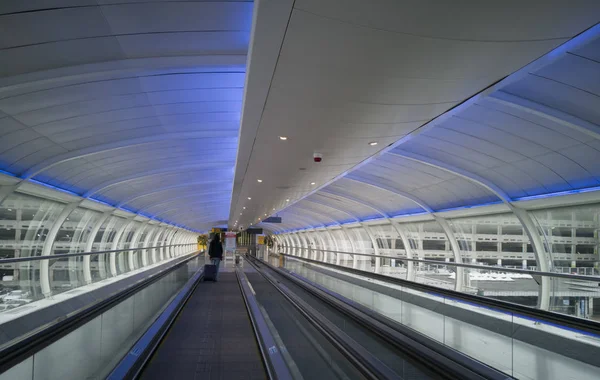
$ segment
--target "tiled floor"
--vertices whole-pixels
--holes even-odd
[[[265,379],[266,377],[259,351],[235,274],[223,270],[217,283],[208,282],[200,284],[143,373],[141,378],[148,379]]]

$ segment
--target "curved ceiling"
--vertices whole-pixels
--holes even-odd
[[[0,7],[0,22],[3,31],[0,45],[0,168],[23,179],[33,179],[117,206],[199,230],[226,223],[228,217],[238,139],[246,66],[246,57],[250,37],[253,2],[235,1],[173,1],[49,0],[42,2],[1,2]]]
[[[273,230],[317,227],[422,212],[434,212],[454,208],[513,201],[526,197],[600,186],[600,114],[597,106],[600,93],[599,26],[600,4],[581,1],[569,4],[556,1],[525,5],[521,2],[501,2],[492,7],[480,2],[468,2],[471,6],[451,7],[446,1],[323,1],[297,0],[284,16],[289,18],[259,122],[246,124],[246,113],[254,111],[245,104],[241,135],[255,131],[253,145],[246,157],[239,155],[230,220],[232,226],[256,224],[272,229],[258,219],[278,212],[284,222]],[[324,154],[322,164],[311,163],[315,150]],[[261,44],[261,34],[256,34],[253,44]],[[255,73],[250,65],[249,84]],[[367,144],[373,140],[379,143],[375,148]]]

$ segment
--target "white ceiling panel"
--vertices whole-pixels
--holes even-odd
[[[597,125],[600,123],[600,111],[597,106],[599,97],[597,94],[587,92],[583,90],[535,75],[530,75],[520,81],[512,84],[503,89],[506,93],[512,94],[561,111],[571,115],[577,115],[582,119]]]
[[[0,68],[0,77],[10,76],[38,71],[60,68],[60,67],[71,66],[100,62],[118,60],[123,58],[123,54],[116,38],[114,37],[96,37],[77,40],[67,40],[22,46],[8,49],[0,50],[0,61],[4,63]],[[77,54],[72,54],[72,52],[77,52]]]
[[[111,27],[112,32],[116,34],[133,34],[150,33],[167,31],[171,32],[180,31],[203,31],[226,30],[250,31],[252,19],[252,10],[253,4],[249,2],[218,2],[178,2],[128,3],[102,6],[101,10]]]
[[[513,172],[523,183],[492,170],[530,157],[577,145],[578,136],[558,142],[557,126],[536,125],[534,120],[488,108],[459,107],[460,113],[452,108],[547,53],[598,21],[589,12],[600,11],[600,5],[583,2],[577,10],[558,1],[541,4],[501,3],[491,6],[473,2],[459,6],[442,1],[299,0],[292,3],[259,4],[257,24],[271,22],[275,14],[288,23],[278,36],[258,28],[252,46],[262,55],[250,58],[263,63],[259,68],[250,66],[249,83],[255,78],[270,78],[268,92],[258,85],[246,95],[257,97],[245,104],[230,223],[244,206],[254,209],[239,222],[244,225],[255,222],[260,212],[284,207],[317,190],[306,183],[314,182],[318,188],[342,177],[352,163],[363,169],[362,162],[397,141],[409,151],[481,175],[489,171],[502,189],[510,188],[512,194],[526,195],[532,186],[542,186],[521,169]],[[387,181],[400,173],[403,187],[409,184],[438,208],[457,207],[499,200],[480,184],[456,177],[429,184],[430,188],[416,186],[415,181],[423,181],[421,169],[376,168]],[[314,152],[323,153],[323,163],[341,163],[337,170],[310,163]],[[445,118],[438,129],[429,121],[448,111],[456,117]],[[287,141],[279,141],[278,136],[288,137]],[[270,57],[277,60],[272,69]]]
[[[370,1],[354,0],[296,0],[295,8],[348,23],[392,32],[449,39],[470,40],[476,37],[480,40],[495,41],[511,41],[562,38],[580,33],[582,25],[591,25],[597,21],[595,14],[600,11],[600,5],[584,0],[579,0],[567,3],[559,0],[521,2],[517,1],[507,1],[494,4],[471,1],[458,4],[441,0],[374,0]],[[590,12],[572,12],[573,7],[582,7]],[[544,23],[540,20],[555,20],[555,23]],[[426,22],[434,19],[441,22]],[[510,20],[510,28],[505,21]]]
[[[250,37],[253,2],[210,1],[98,2],[51,0],[18,5],[0,4],[0,20],[4,32],[0,38],[0,60],[5,63],[0,69],[0,161],[2,169],[87,196],[93,196],[114,205],[145,193],[148,189],[172,187],[175,196],[189,183],[218,183],[222,192],[205,192],[201,197],[216,210],[198,218],[191,216],[208,210],[200,201],[171,200],[169,191],[158,193],[150,198],[155,204],[170,200],[171,211],[162,209],[171,221],[196,229],[222,223],[229,211],[246,68],[244,63]]]
[[[58,41],[72,40],[111,35],[111,30],[99,7],[72,7],[74,8],[51,9],[34,12],[25,12],[7,15],[0,15],[0,23],[5,31],[10,29],[11,33],[1,33],[0,38],[0,50],[24,46],[48,43]]]
[[[116,37],[126,57],[130,58],[147,57],[152,57],[159,54],[168,55],[177,55],[182,56],[191,55],[200,50],[207,54],[217,55],[234,54],[244,54],[247,48],[249,36],[247,32],[232,32],[228,31],[220,32],[185,32],[169,33],[125,35]]]

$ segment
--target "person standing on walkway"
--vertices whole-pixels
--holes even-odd
[[[213,238],[210,243],[208,252],[211,262],[215,267],[215,276],[214,278],[216,282],[218,277],[219,265],[222,259],[223,255],[223,247],[221,243],[219,234],[215,234]]]

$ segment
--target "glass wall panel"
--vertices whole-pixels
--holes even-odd
[[[390,224],[383,225],[375,225],[369,227],[376,241],[380,255],[396,256],[399,258],[406,258],[407,254],[400,236],[395,228]],[[408,262],[402,260],[389,258],[380,258],[380,273],[400,278],[406,278],[407,272]]]
[[[353,240],[354,247],[357,253],[366,254],[374,254],[374,250],[372,242],[369,236],[363,227],[355,227],[353,228],[348,228],[346,231],[351,239]],[[361,255],[362,256],[356,255],[354,259],[356,268],[369,271],[375,271],[375,258],[370,257]]]
[[[94,226],[102,216],[101,213],[91,210],[80,208],[75,208],[64,221],[60,227],[53,244],[52,249],[52,254],[70,254],[84,252],[86,243],[91,238],[90,234]],[[49,275],[52,293],[55,294],[84,285],[85,281],[83,270],[83,257],[74,257],[52,260],[49,265]]]
[[[98,243],[94,243],[93,250],[104,251],[111,250],[117,233],[123,225],[123,224],[129,222],[123,218],[115,216],[110,216],[103,224],[94,239]],[[91,267],[93,280],[102,279],[112,275],[110,264],[110,260],[111,254],[99,254],[92,257]]]
[[[598,247],[598,232],[600,228],[600,203],[591,205],[552,208],[543,210],[530,211],[530,214],[544,243],[544,248],[552,264],[552,270],[559,273],[589,276],[600,276],[599,265],[600,259]],[[583,318],[597,318],[600,313],[597,306],[600,302],[600,288],[597,282],[592,282],[581,280],[558,278],[553,278],[551,285],[550,310]]]
[[[534,254],[530,248],[530,241],[519,219],[512,213],[498,214],[465,218],[447,219],[448,223],[459,244],[461,257],[464,263],[481,265],[482,269],[465,268],[464,277],[465,290],[471,293],[530,306],[536,306],[538,299],[539,285],[530,275],[500,271],[496,268],[488,268],[492,266],[500,266],[513,269],[536,269],[536,263]]]
[[[0,223],[3,227],[0,231],[0,257],[5,258],[35,256],[40,256],[49,231],[66,204],[17,193],[13,193],[5,199],[0,207],[1,217]],[[4,264],[0,270],[0,291],[2,299],[3,308],[22,305],[38,299],[43,298],[40,285],[39,262],[23,262],[19,263]]]
[[[399,227],[405,231],[415,259],[438,261],[441,264],[423,263],[419,262],[415,267],[415,281],[448,289],[454,289],[455,278],[456,274],[456,268],[446,266],[444,262],[454,262],[454,253],[451,248],[450,242],[441,225],[436,221],[426,221],[414,223],[400,223]]]
[[[117,246],[119,250],[126,249],[130,248],[132,239],[136,231],[140,227],[141,223],[134,221],[130,221],[126,227],[121,237]],[[117,273],[122,274],[134,269],[135,268],[129,268],[128,256],[130,253],[128,251],[117,253]]]

